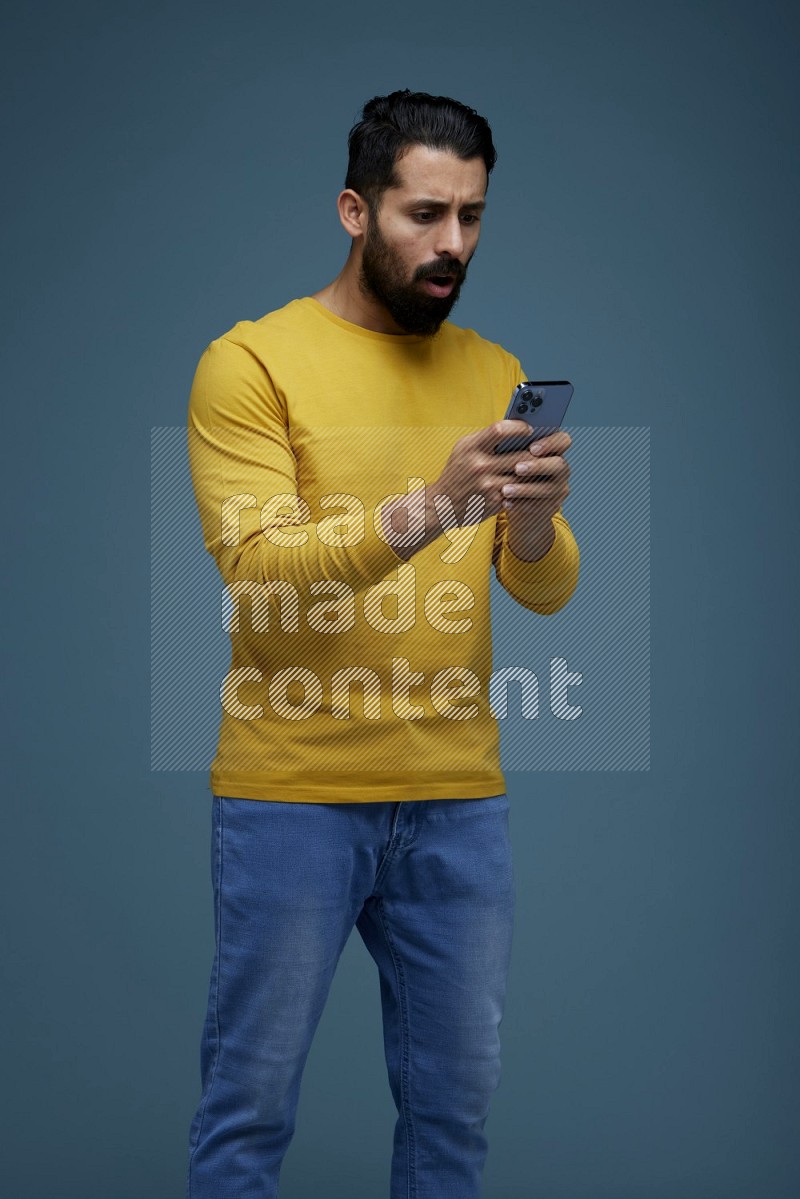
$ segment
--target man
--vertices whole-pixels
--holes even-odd
[[[476,248],[495,151],[487,121],[453,99],[403,91],[370,100],[349,136],[349,169],[337,210],[352,243],[344,269],[328,286],[252,322],[242,321],[207,347],[196,370],[189,406],[189,452],[204,538],[225,582],[225,618],[232,642],[231,670],[223,683],[219,748],[211,772],[216,947],[201,1054],[202,1094],[190,1133],[188,1199],[266,1199],[277,1195],[280,1167],[293,1133],[302,1072],[342,949],[355,926],[378,966],[389,1082],[398,1111],[391,1168],[391,1199],[471,1199],[479,1195],[487,1148],[484,1126],[500,1072],[499,1037],[511,943],[514,901],[507,798],[487,686],[491,669],[489,571],[525,609],[544,615],[563,608],[578,582],[578,549],[560,507],[567,494],[569,434],[560,430],[521,452],[494,454],[495,444],[526,425],[501,419],[514,386],[525,378],[519,360],[499,346],[448,322]]]

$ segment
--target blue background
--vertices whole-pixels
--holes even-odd
[[[211,338],[331,281],[350,246],[334,207],[346,167],[346,134],[366,98],[404,86],[458,97],[490,119],[499,153],[480,245],[453,320],[507,346],[533,374],[575,381],[574,425],[650,426],[652,463],[652,733],[650,770],[508,773],[519,905],[504,1038],[504,1075],[490,1115],[486,1199],[784,1199],[800,1188],[797,1142],[797,674],[798,82],[799,9],[790,3],[462,3],[344,8],[301,4],[34,4],[6,19],[2,41],[6,86],[3,356],[6,400],[7,738],[2,878],[5,894],[3,1130],[10,1152],[2,1180],[14,1199],[178,1199],[183,1195],[189,1124],[199,1097],[199,1046],[214,939],[209,869],[210,797],[204,772],[150,772],[150,428],[182,425],[196,359]],[[281,1199],[367,1199],[387,1193],[393,1109],[383,1066],[377,974],[357,936],[347,944],[304,1076],[297,1131],[283,1169]],[[608,472],[627,470],[611,451]]]

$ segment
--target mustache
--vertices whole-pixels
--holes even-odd
[[[443,275],[452,276],[458,281],[462,280],[465,276],[467,268],[460,263],[451,261],[452,262],[438,263],[433,266],[424,268],[419,276],[420,279],[424,279]]]

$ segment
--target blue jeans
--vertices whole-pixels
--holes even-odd
[[[211,850],[216,946],[200,1054],[202,1095],[191,1125],[187,1199],[276,1199],[281,1165],[293,1134],[302,1073],[341,953],[355,924],[378,968],[388,1080],[397,1109],[390,1179],[390,1199],[477,1199],[488,1147],[484,1131],[491,1097],[500,1082],[500,1028],[510,956],[515,897],[506,794],[487,798],[324,804],[213,797]]]

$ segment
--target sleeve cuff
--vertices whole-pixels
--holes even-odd
[[[498,579],[507,591],[522,605],[544,614],[556,611],[566,603],[574,588],[577,578],[577,547],[561,521],[554,520],[555,537],[551,546],[544,556],[534,561],[528,561],[518,558],[509,547],[506,533],[503,542],[497,570]]]

